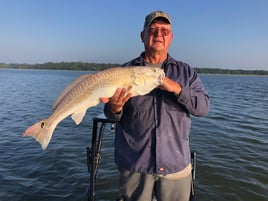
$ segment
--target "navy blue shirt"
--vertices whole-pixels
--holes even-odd
[[[161,65],[167,77],[179,83],[182,87],[182,91],[177,97],[172,93],[156,88],[148,94],[141,96],[132,97],[124,106],[122,112],[118,114],[113,113],[108,104],[105,104],[104,111],[107,118],[116,122],[115,151],[115,161],[119,169],[152,174],[165,174],[174,173],[183,170],[186,166],[190,164],[190,151],[189,138],[191,122],[190,115],[200,116],[204,116],[208,113],[210,104],[209,97],[201,81],[195,71],[187,64],[176,60],[168,55],[167,60]],[[125,64],[124,66],[144,66],[143,52],[141,56]]]

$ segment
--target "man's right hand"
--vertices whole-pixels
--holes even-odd
[[[114,113],[120,113],[124,105],[129,99],[131,97],[131,93],[129,93],[130,88],[126,89],[127,88],[118,88],[115,92],[113,96],[109,98],[103,97],[100,98],[100,101],[103,103],[109,103],[111,108]]]

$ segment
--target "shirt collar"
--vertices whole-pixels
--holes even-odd
[[[131,64],[134,66],[145,66],[145,63],[144,58],[145,52],[142,52],[138,58],[134,59],[134,62]],[[166,66],[171,64],[172,65],[176,65],[176,60],[171,57],[169,53],[167,56],[167,59],[164,61],[162,66]]]

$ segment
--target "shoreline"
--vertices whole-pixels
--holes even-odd
[[[29,69],[34,70],[32,69],[39,70],[65,70],[84,71],[99,71],[104,70],[109,68],[121,66],[121,64],[99,63],[94,63],[72,62],[61,62],[57,63],[51,62],[47,62],[49,63],[37,64],[10,64],[0,63],[0,69]],[[211,68],[202,68],[194,67],[194,68],[198,74],[218,74],[239,75],[268,75],[268,71],[266,70],[255,70],[233,69]]]

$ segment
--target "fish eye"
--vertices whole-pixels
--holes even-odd
[[[45,124],[43,121],[41,124],[41,128],[43,128]]]

